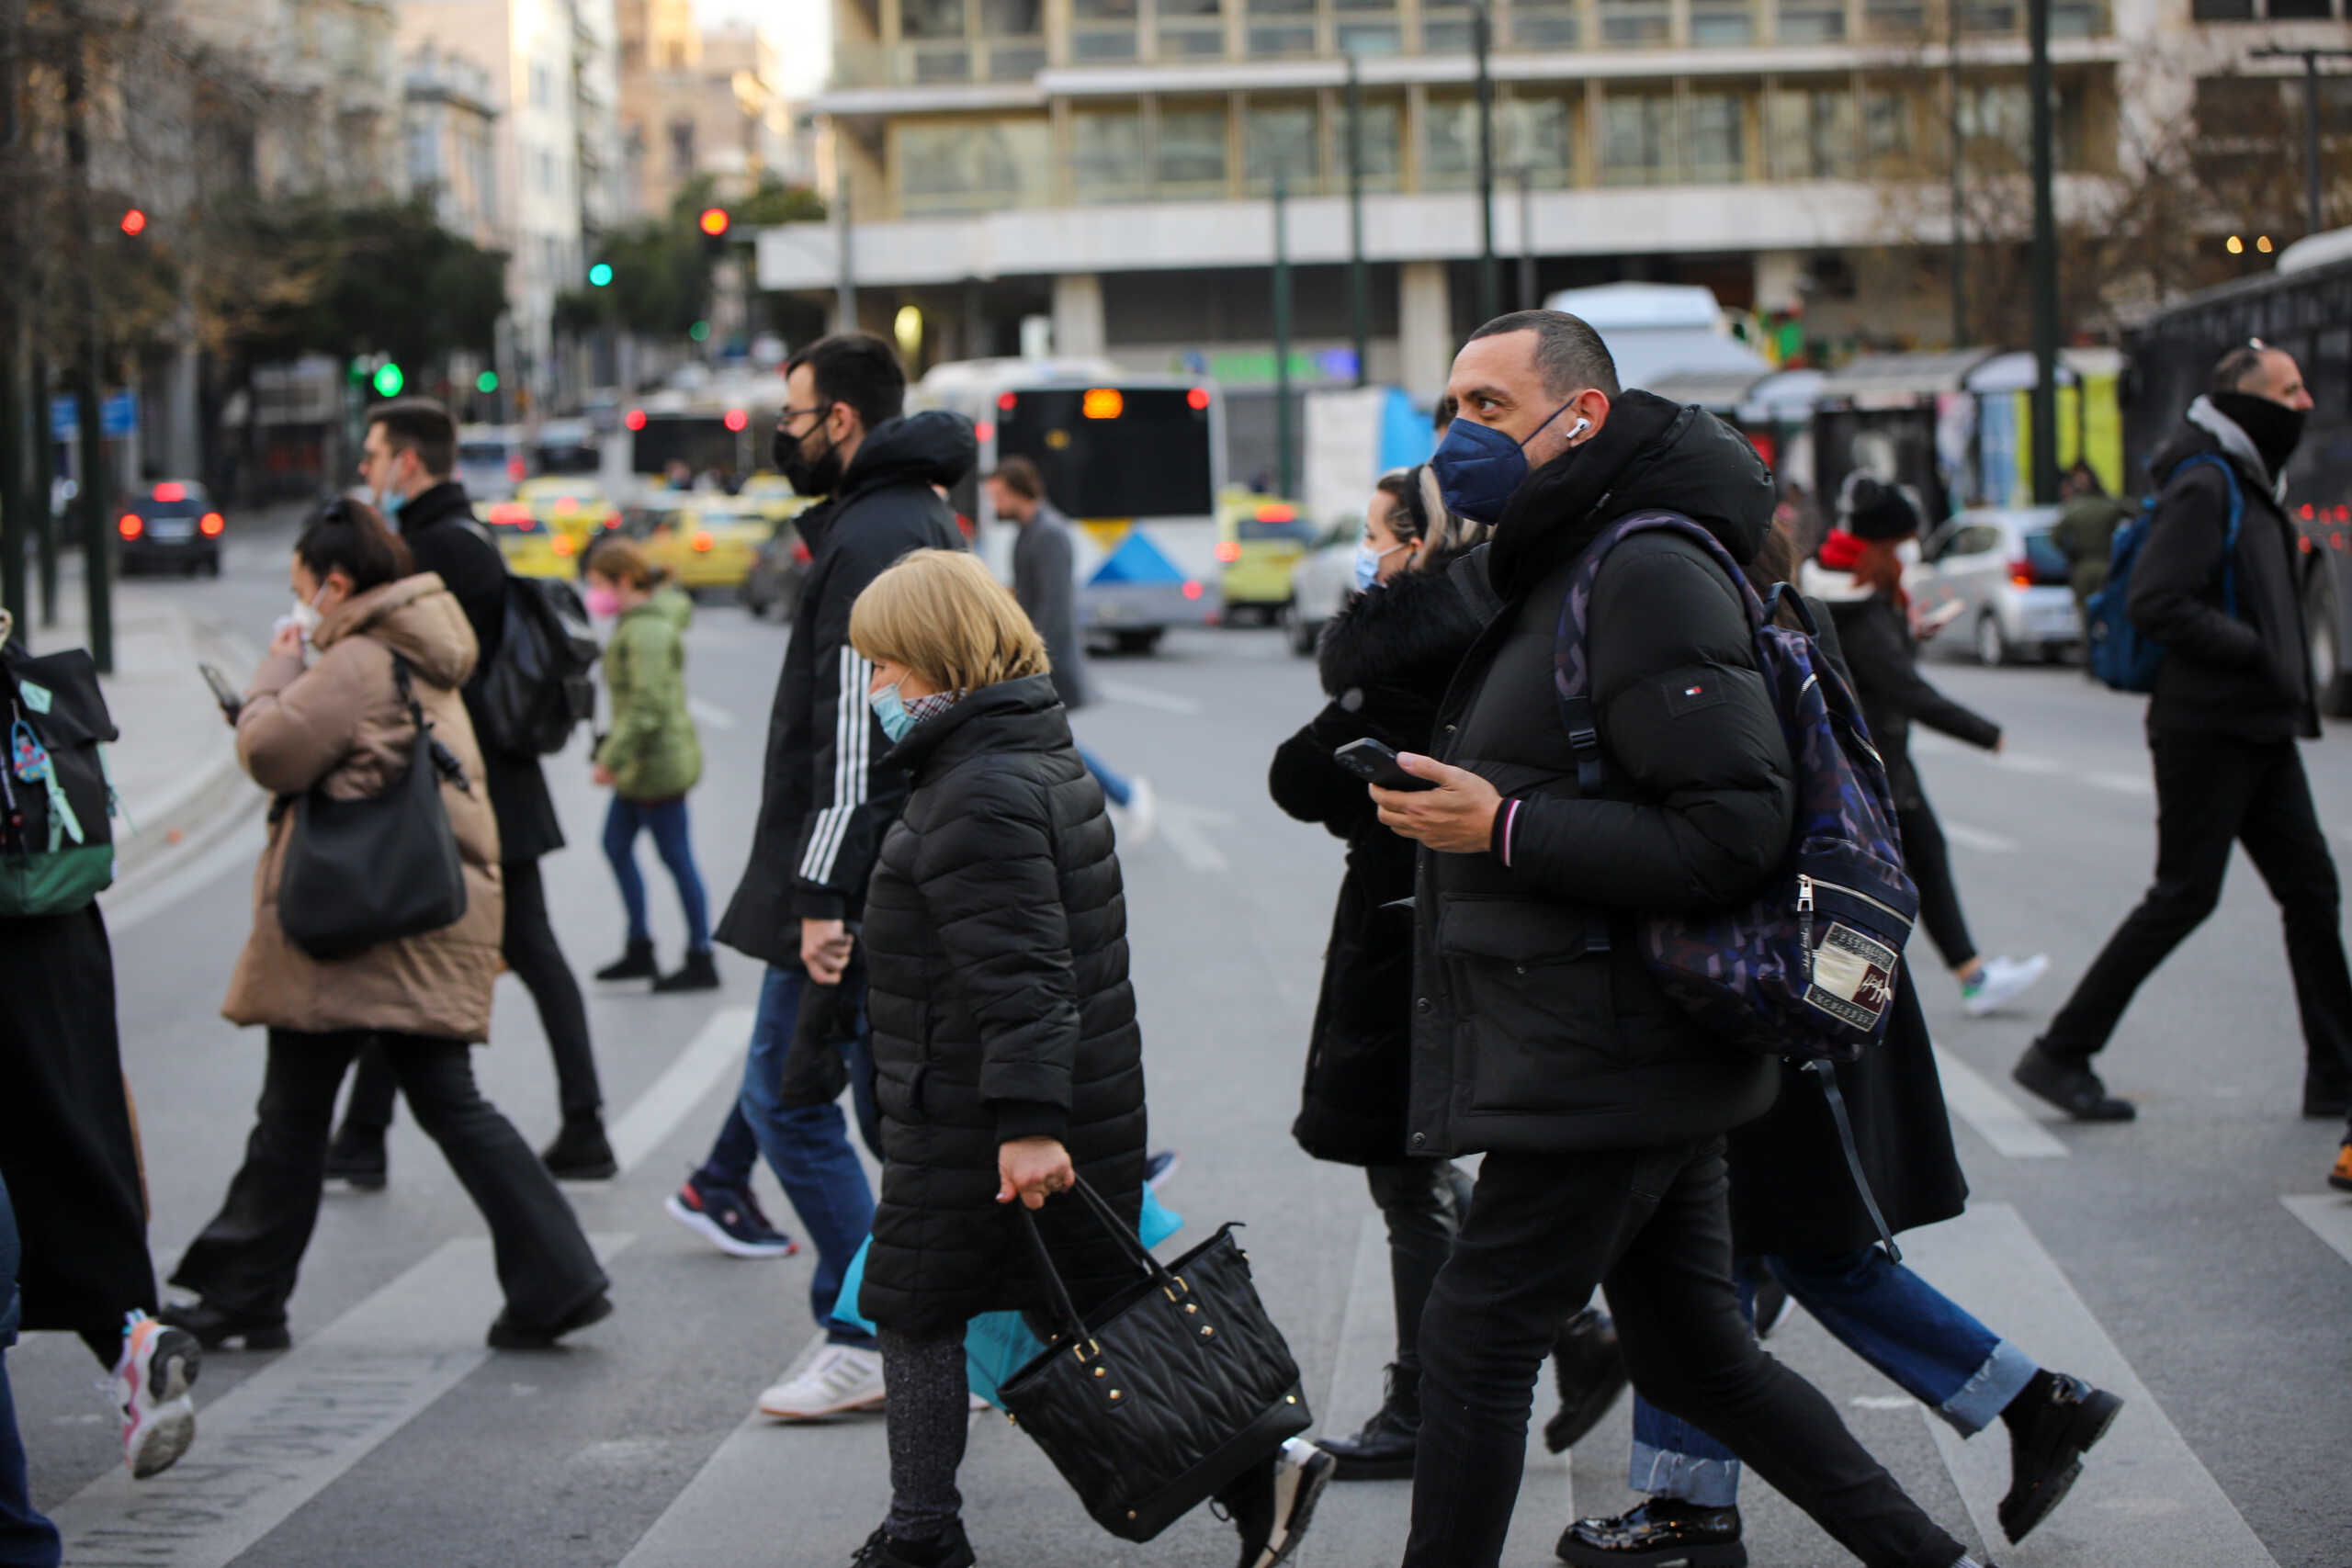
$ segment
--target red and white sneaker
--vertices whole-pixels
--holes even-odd
[[[194,1335],[134,1311],[127,1314],[122,1350],[107,1390],[107,1397],[122,1419],[125,1460],[135,1479],[147,1479],[169,1468],[185,1453],[195,1437],[195,1410],[188,1390],[200,1371],[201,1349]]]

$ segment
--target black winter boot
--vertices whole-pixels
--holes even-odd
[[[1628,1384],[1628,1374],[1612,1322],[1600,1309],[1589,1307],[1573,1315],[1563,1325],[1553,1352],[1554,1371],[1561,1401],[1559,1411],[1545,1424],[1544,1439],[1548,1450],[1555,1454],[1566,1451],[1609,1412]]]
[[[388,1156],[382,1131],[359,1131],[347,1124],[337,1132],[330,1145],[324,1172],[327,1179],[343,1180],[355,1189],[372,1191],[383,1190],[388,1182]]]
[[[581,1117],[567,1117],[555,1139],[541,1152],[540,1158],[550,1173],[559,1179],[585,1180],[607,1180],[617,1175],[617,1164],[598,1112],[592,1112]]]
[[[1412,1479],[1421,1416],[1419,1370],[1394,1363],[1387,1368],[1385,1402],[1353,1437],[1318,1438],[1317,1445],[1338,1461],[1332,1478],[1338,1481]]]
[[[2020,1541],[2062,1502],[2081,1474],[2083,1456],[2103,1438],[2122,1406],[2122,1399],[2073,1376],[2043,1371],[2039,1371],[2001,1414],[2012,1441],[2012,1484],[1996,1510],[2001,1526],[2012,1542]]]
[[[682,968],[673,974],[657,978],[651,989],[658,994],[665,994],[719,989],[721,982],[716,969],[714,952],[708,948],[688,951]]]
[[[651,941],[629,941],[621,957],[595,972],[594,978],[601,982],[611,982],[656,978],[659,974]]]

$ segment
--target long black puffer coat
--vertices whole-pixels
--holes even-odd
[[[1140,1207],[1146,1142],[1144,1076],[1127,953],[1122,879],[1102,792],[1080,758],[1049,675],[989,685],[919,726],[886,759],[912,784],[901,815],[886,836],[865,906],[869,1010],[887,1159],[860,1304],[876,1323],[910,1335],[951,1332],[978,1312],[1044,1305],[1013,1213],[997,1203],[999,1145],[1026,1135],[1060,1138],[1081,1175],[1133,1224]],[[1037,1217],[1059,1270],[1080,1305],[1113,1292],[1135,1276],[1121,1249],[1074,1197],[1050,1199]]]
[[[1860,585],[1852,574],[1808,563],[1803,573],[1804,589],[1826,604],[1871,739],[1884,763],[1894,801],[1899,810],[1917,810],[1926,801],[1909,755],[1908,741],[1914,722],[1980,748],[1994,749],[2003,737],[2000,726],[1943,694],[1919,672],[1917,645],[1909,628],[1905,609],[1891,597]]]
[[[1414,844],[1380,825],[1363,782],[1333,761],[1336,749],[1363,737],[1381,740],[1396,750],[1427,751],[1443,693],[1482,623],[1441,558],[1351,600],[1323,634],[1317,665],[1328,705],[1277,750],[1269,773],[1275,804],[1295,819],[1320,824],[1349,844],[1310,1039],[1300,1111],[1292,1132],[1304,1151],[1318,1158],[1356,1165],[1393,1163],[1406,1157],[1406,1111],[1410,1072],[1412,922],[1410,908],[1389,908],[1413,893]]]

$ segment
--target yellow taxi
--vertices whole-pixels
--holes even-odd
[[[642,541],[650,561],[668,571],[673,581],[690,592],[741,589],[752,572],[760,549],[780,526],[747,498],[683,491],[674,498],[659,494],[630,513],[628,531]]]
[[[797,493],[781,475],[763,472],[752,476],[745,481],[737,499],[750,504],[773,522],[787,522],[812,504],[812,499]]]
[[[1290,501],[1229,489],[1218,498],[1218,536],[1214,552],[1222,568],[1221,589],[1228,624],[1248,617],[1270,624],[1291,600],[1293,570],[1316,541],[1315,530],[1301,517],[1299,508]]]
[[[572,536],[576,553],[582,551],[597,533],[619,529],[623,513],[594,476],[571,475],[537,477],[519,485],[514,499],[549,529]]]
[[[502,551],[509,570],[518,576],[570,580],[577,576],[582,549],[582,536],[548,526],[522,501],[475,502],[475,515]]]

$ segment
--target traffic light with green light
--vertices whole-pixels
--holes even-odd
[[[376,368],[372,378],[372,386],[379,396],[389,400],[399,396],[404,385],[404,376],[401,367],[395,363],[388,361]]]
[[[592,287],[601,288],[610,285],[614,276],[614,270],[610,265],[600,262],[591,266],[587,275],[588,281]]]
[[[493,370],[484,370],[478,375],[475,383],[478,392],[484,394],[493,393],[497,390],[500,383],[498,375]]]

